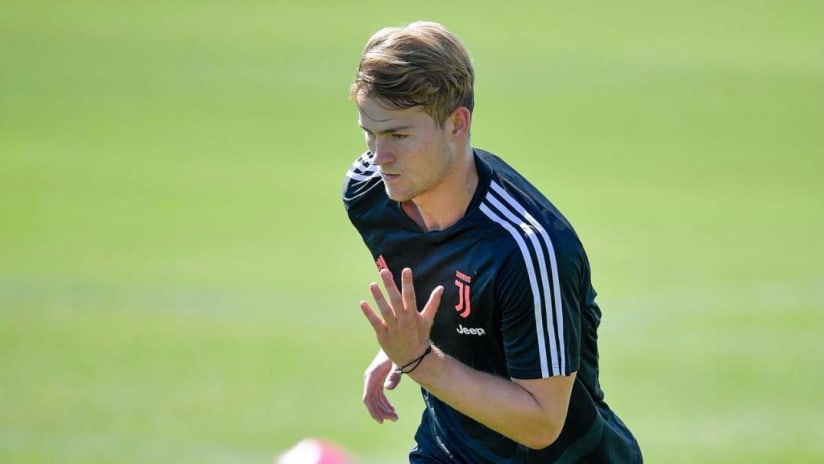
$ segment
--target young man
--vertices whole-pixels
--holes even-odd
[[[598,379],[597,328],[601,315],[590,280],[589,264],[582,245],[568,222],[544,196],[500,158],[470,145],[474,74],[469,55],[458,39],[438,23],[419,22],[400,28],[385,28],[369,38],[350,95],[356,103],[368,148],[347,173],[342,196],[348,215],[375,259],[383,288],[374,282],[369,286],[376,305],[361,301],[362,312],[375,331],[381,350],[365,373],[364,403],[376,422],[398,418],[383,389],[396,387],[403,373],[421,386],[425,408],[410,463],[641,463],[641,452],[631,433],[606,404]]]

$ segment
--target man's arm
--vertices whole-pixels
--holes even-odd
[[[533,448],[543,448],[553,443],[559,435],[565,421],[575,375],[526,380],[506,379],[472,369],[433,347],[432,353],[425,357],[408,376],[437,397],[464,414],[517,442]],[[365,301],[361,302],[361,309],[375,331],[378,341],[386,355],[397,365],[403,366],[416,359],[430,346],[429,334],[443,291],[442,286],[434,289],[422,311],[418,312],[411,271],[407,268],[402,271],[402,290],[397,289],[390,271],[383,269],[380,274],[387,295],[385,296],[376,282],[369,286],[378,308],[379,314]]]
[[[443,401],[462,413],[517,442],[536,449],[544,448],[552,444],[559,436],[565,422],[575,375],[525,380],[503,378],[475,370],[441,352],[435,347],[432,353],[408,376]]]

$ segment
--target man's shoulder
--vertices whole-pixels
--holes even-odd
[[[489,186],[483,203],[486,214],[496,222],[511,224],[513,235],[518,235],[527,241],[532,233],[537,233],[559,246],[575,253],[580,252],[581,244],[572,226],[568,220],[546,195],[524,176],[500,157],[486,151],[475,149],[482,168],[489,173]]]
[[[489,185],[487,196],[491,198],[495,198],[517,211],[523,210],[521,214],[528,213],[532,216],[538,215],[537,219],[541,220],[545,216],[566,221],[561,213],[542,191],[537,188],[534,184],[512,166],[498,156],[476,148],[477,158],[480,162],[480,169],[486,171],[489,178]]]
[[[371,152],[366,152],[357,157],[346,172],[342,188],[342,197],[345,207],[349,210],[367,201],[370,196],[370,192],[374,192],[377,188],[378,193],[383,190],[377,187],[382,184],[382,179],[374,162],[374,156]]]
[[[512,197],[525,205],[533,205],[540,208],[555,209],[554,205],[547,198],[539,189],[520,172],[507,162],[498,156],[484,150],[476,149],[475,152],[480,165],[480,169],[486,171],[491,180],[490,184],[490,188],[499,190],[500,193],[507,192]]]

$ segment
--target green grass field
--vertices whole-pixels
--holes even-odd
[[[473,144],[502,155],[534,181],[572,221],[587,247],[605,315],[601,330],[602,378],[608,401],[636,433],[649,463],[815,463],[824,461],[824,349],[820,344],[824,315],[824,3],[812,1],[582,2],[408,2],[404,4],[324,1],[30,2],[7,0],[0,4],[0,463],[265,463],[304,436],[334,439],[369,463],[403,463],[422,407],[411,382],[392,395],[402,419],[397,424],[374,425],[360,402],[362,374],[377,346],[357,306],[376,274],[368,254],[345,217],[338,195],[345,170],[364,145],[346,92],[365,41],[377,28],[422,19],[440,20],[463,38],[475,59],[477,77]]]

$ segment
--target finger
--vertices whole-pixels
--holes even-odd
[[[381,314],[385,323],[390,323],[396,320],[396,315],[392,307],[386,299],[378,284],[373,282],[371,283],[369,288]]]
[[[364,378],[363,401],[370,415],[376,422],[381,423],[386,419],[396,421],[397,417],[394,407],[385,395],[384,384],[393,372],[394,365],[389,359],[385,357],[385,353],[381,351],[367,368],[364,374]]]
[[[393,422],[397,422],[398,418],[398,414],[393,409],[390,411],[385,412],[384,417],[385,420],[389,420]]]
[[[375,376],[368,376],[364,384],[363,402],[370,416],[379,423],[382,423],[384,416],[385,405],[383,404],[385,400],[380,399],[383,395],[381,385],[381,381]]]
[[[402,296],[404,304],[404,309],[408,311],[413,311],[417,312],[417,306],[414,288],[412,272],[410,268],[404,268],[402,272]]]
[[[393,371],[389,375],[384,383],[384,387],[389,390],[394,390],[398,385],[402,379],[402,375],[398,372],[393,369]]]
[[[392,369],[388,371],[387,375],[373,377],[369,379],[369,384],[370,395],[374,405],[375,411],[381,418],[396,421],[398,416],[393,405],[389,400],[385,393],[384,389],[386,385],[393,382],[396,386],[400,379],[392,380],[395,377],[400,375],[395,372],[393,363]]]
[[[404,310],[404,304],[402,296],[395,283],[391,272],[387,269],[383,269],[380,274],[388,299],[395,313],[398,313]]]
[[[380,409],[380,411],[383,417],[390,415],[394,415],[395,411],[394,407],[382,390],[381,390],[376,402]]]
[[[382,419],[388,419],[392,421],[396,421],[398,417],[394,407],[382,391],[381,392],[380,397],[380,401],[378,402],[379,408],[379,412]]]
[[[383,423],[384,416],[380,407],[371,399],[367,399],[363,402],[369,414],[374,420],[380,424]]]
[[[360,308],[362,312],[373,328],[376,334],[380,334],[386,330],[386,325],[383,319],[375,313],[367,301],[360,301]]]
[[[443,286],[437,286],[430,295],[429,299],[423,309],[421,313],[422,317],[427,320],[430,325],[433,323],[435,315],[437,312],[444,290]]]
[[[364,396],[364,403],[370,415],[376,422],[381,423],[387,419],[394,421],[396,421],[398,417],[394,407],[385,395],[382,388],[379,386],[375,389],[369,389]]]

